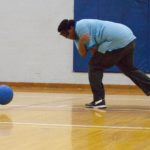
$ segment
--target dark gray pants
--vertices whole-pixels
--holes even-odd
[[[113,66],[114,65],[118,66],[123,73],[127,76],[141,89],[142,89],[145,94],[148,95],[150,94],[150,78],[143,73],[143,72],[139,70],[134,66],[133,59],[135,44],[134,42],[129,43],[126,47],[103,54],[99,52],[94,53],[89,63],[89,80],[92,92],[93,92],[93,97],[94,101],[101,99],[105,99],[105,92],[104,87],[102,82],[103,74],[103,73],[105,69]]]

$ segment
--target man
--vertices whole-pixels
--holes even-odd
[[[150,95],[150,78],[141,71],[136,68],[133,63],[133,57],[135,45],[134,41],[136,38],[131,29],[124,25],[119,23],[94,19],[83,19],[79,21],[70,20],[64,19],[59,25],[58,32],[63,36],[69,39],[74,40],[77,47],[78,51],[81,56],[86,56],[87,52],[91,51],[93,54],[89,62],[89,80],[92,92],[93,92],[93,101],[85,105],[86,107],[91,108],[106,108],[105,99],[105,94],[104,87],[102,82],[103,74],[104,70],[114,65],[118,66],[120,70],[134,82],[138,87],[142,89],[144,93],[148,96]]]

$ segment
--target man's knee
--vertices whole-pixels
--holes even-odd
[[[119,65],[120,70],[126,75],[128,76],[129,75],[134,73],[135,71],[136,73],[136,70],[139,70],[135,67],[133,66],[129,67],[131,66],[127,67],[128,66],[124,67],[120,67]]]

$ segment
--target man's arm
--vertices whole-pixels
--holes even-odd
[[[84,55],[85,57],[87,53],[85,45],[89,40],[90,39],[88,34],[84,34],[80,37],[78,45],[79,49],[79,54],[84,57]]]

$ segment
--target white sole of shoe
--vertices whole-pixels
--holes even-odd
[[[106,105],[101,105],[97,106],[86,106],[86,108],[92,108],[95,109],[93,108],[98,109],[103,109],[107,108]]]

